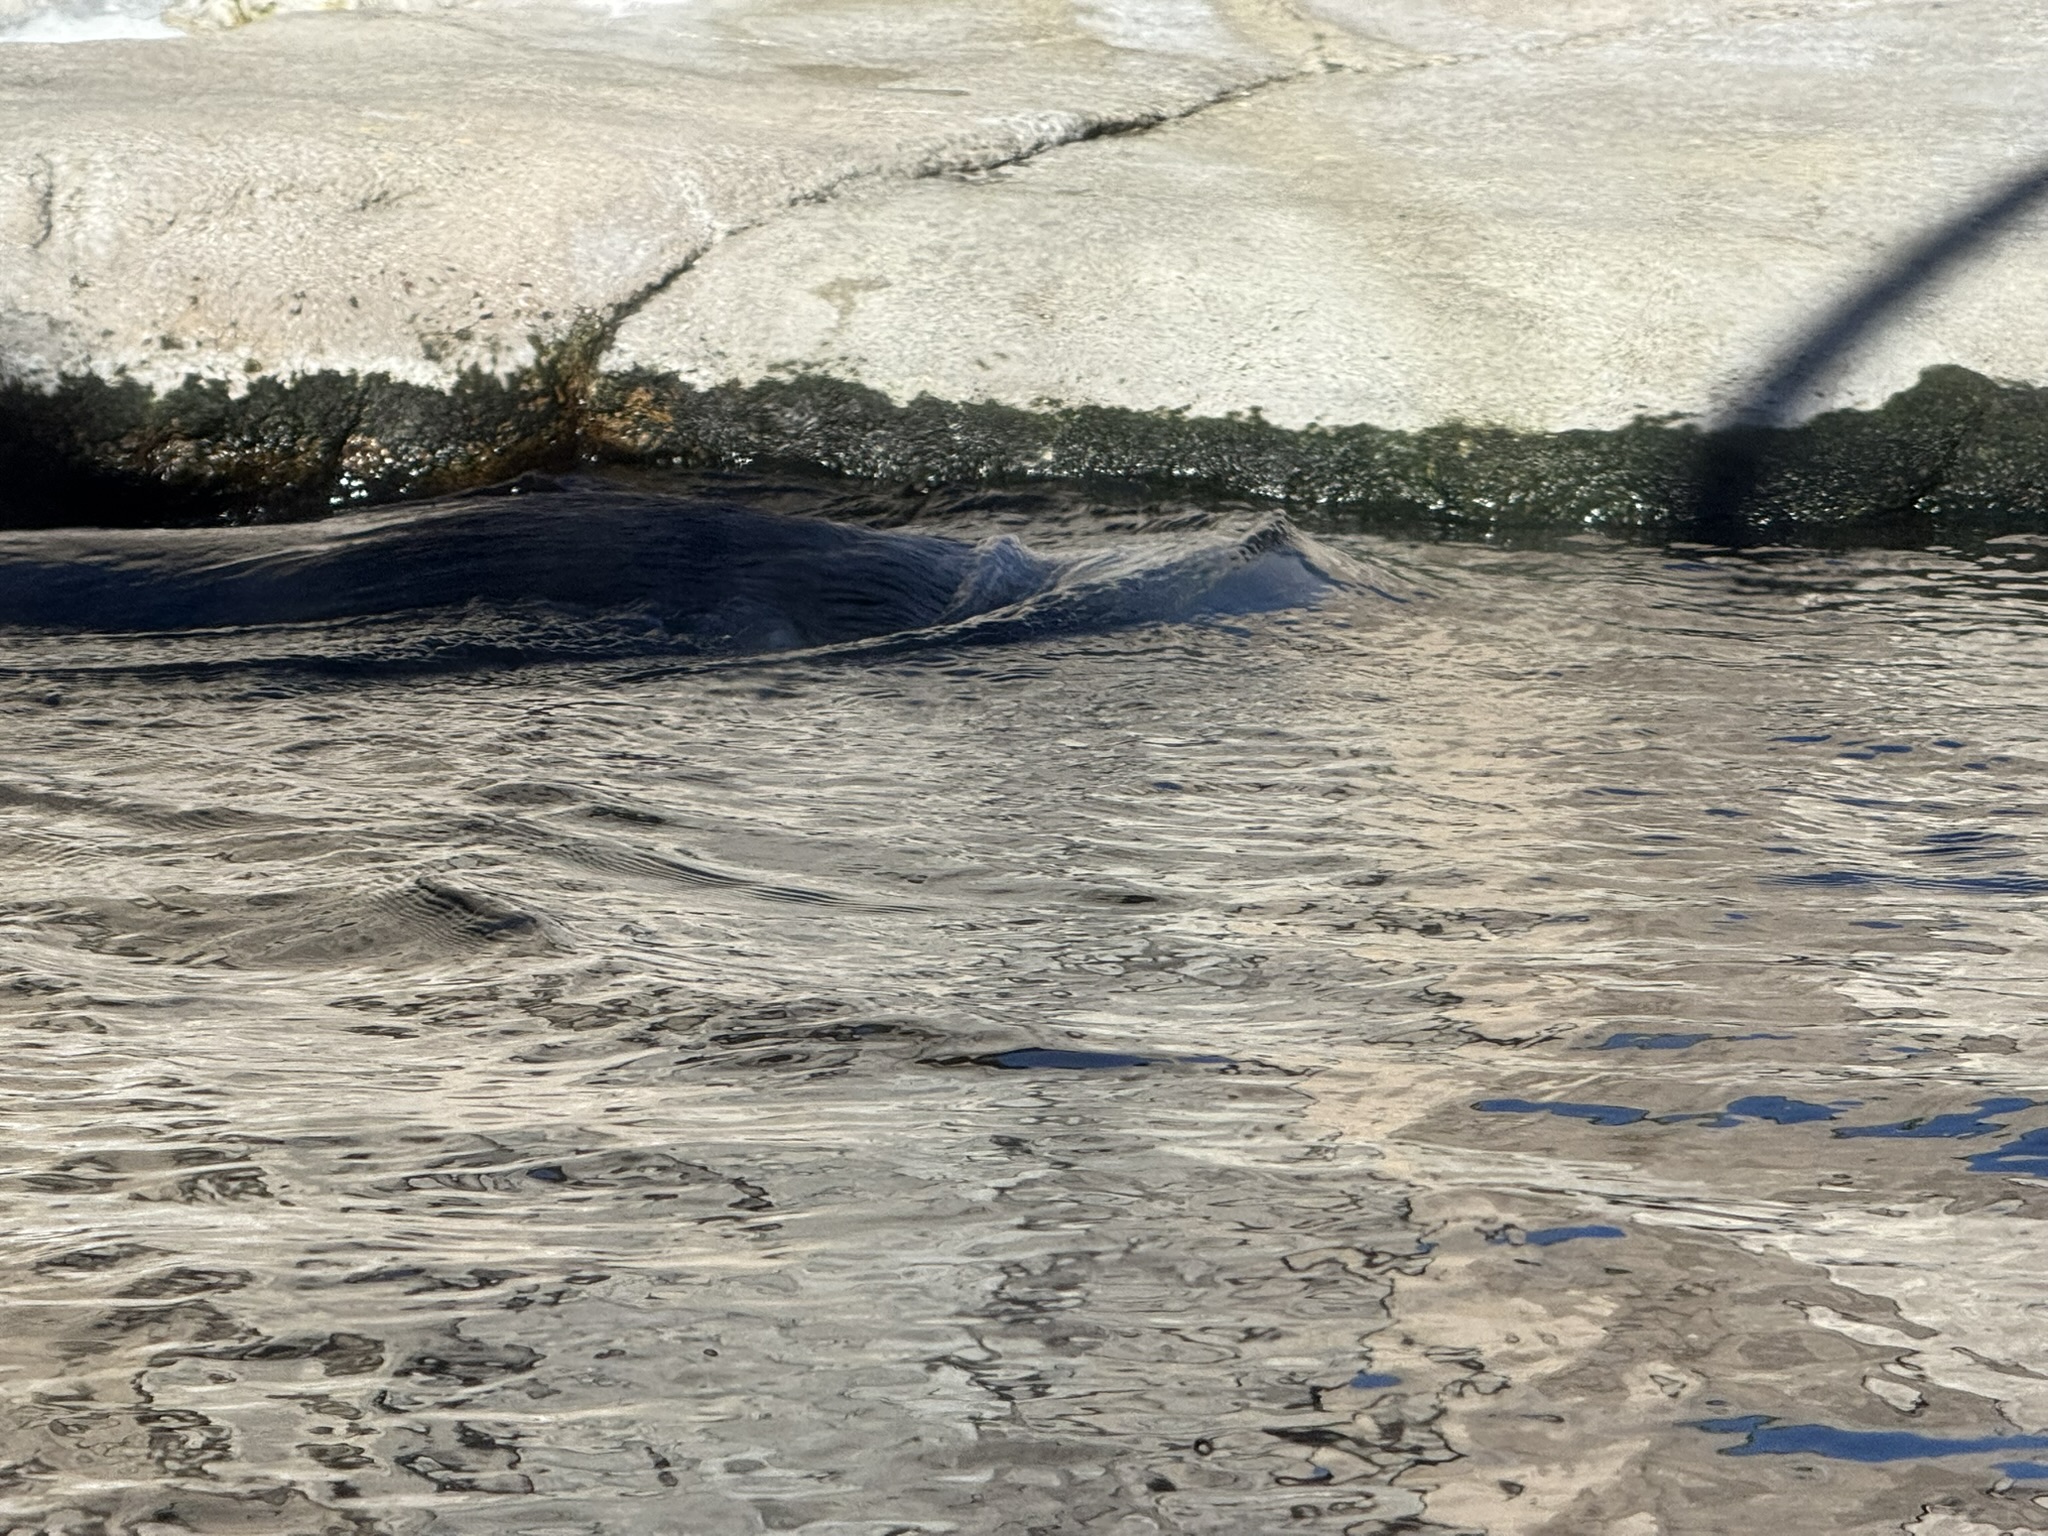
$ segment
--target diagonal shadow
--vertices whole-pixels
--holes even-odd
[[[1887,268],[1864,286],[1843,298],[1782,355],[1721,427],[1706,439],[1691,512],[1692,538],[1736,548],[1752,542],[1749,513],[1764,467],[1765,445],[1791,405],[1848,350],[1891,317],[1911,297],[1946,274],[1974,250],[1992,240],[2048,196],[2048,162],[2043,162],[1998,186],[1896,254]]]

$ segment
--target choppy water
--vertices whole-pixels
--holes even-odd
[[[732,482],[716,511],[576,488],[296,529],[4,536],[3,713],[0,1226],[0,1513],[16,1532],[659,1533],[1874,1532],[1945,1536],[2048,1527],[2048,1087],[2042,550],[1696,558],[1596,544],[1525,553],[1298,533],[1254,516],[983,497],[886,529],[910,504],[827,501],[846,529],[774,521],[798,493]]]

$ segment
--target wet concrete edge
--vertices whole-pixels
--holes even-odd
[[[583,464],[797,469],[905,486],[1115,481],[1180,494],[1267,498],[1395,532],[1518,540],[1588,530],[1641,541],[1716,535],[1714,541],[1921,545],[2048,530],[2048,388],[1999,383],[1960,367],[1937,367],[1877,409],[1833,411],[1792,428],[1750,425],[1709,432],[1690,422],[1642,419],[1618,429],[1536,433],[1454,423],[1411,432],[1360,426],[1282,428],[1253,413],[1218,418],[1083,405],[1031,409],[921,397],[903,405],[859,384],[809,374],[704,389],[659,372],[603,372],[573,339],[510,378],[474,372],[444,391],[373,375],[330,373],[253,380],[238,394],[223,381],[192,380],[161,394],[132,381],[68,378],[52,390],[0,386],[0,526],[129,525],[297,519],[348,507],[458,492],[527,470]],[[1695,526],[1702,469],[1733,444],[1755,468],[1739,539]]]

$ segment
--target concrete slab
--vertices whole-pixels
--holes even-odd
[[[1005,5],[727,4],[633,9],[613,17],[575,5],[294,15],[188,41],[0,49],[0,378],[42,385],[83,372],[168,389],[190,376],[239,381],[340,369],[442,387],[471,368],[505,375],[614,315],[736,229],[868,181],[989,168],[1095,132],[1156,122],[1296,67],[1313,42],[1310,30],[1258,3],[1204,8],[1198,50],[1117,29],[1115,7],[1021,0]]]
[[[532,4],[286,14],[177,41],[0,47],[0,464],[12,522],[305,510],[458,487],[578,456],[701,462],[778,458],[906,480],[1107,474],[1386,508],[1466,526],[1502,517],[1639,531],[1676,526],[1702,475],[1689,427],[1738,415],[1776,369],[1786,398],[1763,402],[1785,424],[1839,409],[1793,446],[1790,472],[1757,491],[1770,529],[1913,538],[2048,520],[2048,117],[2038,106],[2048,20],[2021,0],[1819,0],[1763,8],[1708,0],[1021,0],[963,9],[951,0],[710,0],[690,6]],[[1787,349],[1857,293],[1881,297],[1789,374]],[[1970,221],[1988,192],[2033,176],[1998,219]],[[1953,247],[1911,283],[1897,275],[1942,230]]]
[[[2048,60],[2048,16],[2017,0],[1787,5],[1342,6],[1347,24],[1410,49],[1414,65],[1387,76],[1340,72],[1299,79],[1150,132],[1091,142],[986,175],[879,187],[768,223],[725,244],[623,326],[606,366],[666,371],[701,387],[801,370],[860,382],[892,397],[1179,409],[1203,416],[1257,410],[1280,426],[1365,423],[1409,430],[1457,419],[1534,431],[1619,427],[1637,416],[1713,418],[1734,408],[1804,328],[1989,189],[2048,162],[2048,120],[2037,87]],[[1789,414],[1876,406],[1940,363],[2030,383],[2048,382],[2048,205],[1983,243],[1801,390]]]

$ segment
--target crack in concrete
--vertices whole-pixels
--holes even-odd
[[[566,436],[572,442],[582,438],[581,399],[624,325],[728,239],[763,228],[792,209],[831,203],[850,190],[895,180],[908,184],[945,175],[983,174],[1034,161],[1058,150],[1100,139],[1144,134],[1271,90],[1332,74],[1393,76],[1415,70],[1473,64],[1508,54],[1542,54],[1602,42],[1646,39],[1675,30],[1681,23],[1665,21],[1576,32],[1496,52],[1429,55],[1375,34],[1346,34],[1349,44],[1373,52],[1370,62],[1333,57],[1324,24],[1292,3],[1282,8],[1312,39],[1305,62],[1225,89],[1177,108],[1095,118],[1083,114],[1072,132],[1056,134],[1009,154],[967,152],[930,158],[902,176],[872,169],[854,169],[793,195],[768,213],[716,234],[690,254],[608,310],[558,348],[557,375],[575,381],[563,404],[573,420]],[[1735,16],[1736,26],[1823,14],[1845,7],[1823,0],[1819,3],[1751,7]],[[546,349],[536,342],[536,351],[545,359]]]
[[[574,330],[550,352],[536,337],[534,343],[542,368],[555,376],[555,396],[564,415],[563,442],[577,445],[584,437],[582,417],[590,385],[625,324],[668,290],[716,248],[736,236],[766,227],[780,216],[800,207],[828,204],[853,189],[895,181],[910,184],[947,175],[984,174],[1033,161],[1062,148],[1101,139],[1136,135],[1191,118],[1216,107],[1245,100],[1266,90],[1328,72],[1355,68],[1329,62],[1318,48],[1311,51],[1312,62],[1235,85],[1179,108],[1100,117],[1077,113],[1073,131],[1048,136],[1013,152],[934,152],[905,174],[857,168],[791,196],[764,215],[720,232],[615,305]]]
[[[29,244],[31,250],[40,250],[51,240],[54,230],[56,180],[54,163],[47,154],[38,154],[36,158],[36,169],[29,171],[28,182],[35,201],[38,232]]]
[[[582,453],[589,439],[586,423],[593,387],[622,327],[727,240],[763,227],[794,209],[828,203],[855,189],[898,182],[908,184],[948,175],[982,174],[1025,163],[1072,144],[1144,132],[1331,68],[1312,53],[1312,61],[1232,85],[1178,107],[1103,115],[1074,111],[999,124],[1024,141],[1011,147],[993,143],[978,149],[935,145],[914,159],[907,172],[871,166],[854,168],[790,195],[765,213],[719,231],[614,304],[582,315],[559,337],[528,334],[534,361],[516,373],[536,382],[551,403],[550,422],[528,452]],[[366,413],[360,410],[345,432],[331,444],[326,457],[337,463],[374,436],[366,425]]]

